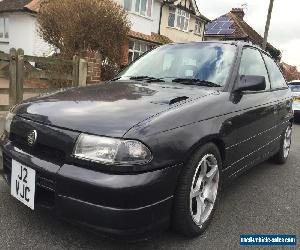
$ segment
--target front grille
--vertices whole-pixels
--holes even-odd
[[[40,175],[37,175],[36,180],[36,184],[41,187],[45,189],[47,189],[51,191],[51,190],[54,191],[55,189],[55,182],[52,180],[48,178],[41,177]]]
[[[36,189],[35,198],[35,202],[37,206],[44,207],[50,209],[51,209],[54,207],[55,203],[55,192],[51,190],[42,188],[41,187],[37,187]]]
[[[15,116],[11,126],[11,130],[9,139],[12,143],[12,145],[31,155],[44,161],[54,163],[55,165],[62,166],[66,161],[72,153],[75,143],[79,135],[78,132],[71,131],[40,123],[17,116]],[[31,135],[35,135],[34,145],[28,145],[28,138]]]
[[[63,162],[65,158],[65,153],[62,151],[52,147],[39,143],[33,146],[29,146],[27,143],[26,138],[20,136],[14,133],[11,133],[10,138],[14,145],[22,150],[27,153],[35,156],[43,160],[50,161],[54,163],[59,165],[63,164]]]
[[[35,200],[36,204],[45,207],[50,208],[54,207],[55,195],[55,180],[52,179],[48,177],[46,177],[40,172],[36,171],[36,191]],[[3,162],[4,176],[9,185],[11,184],[12,159],[12,158],[8,157],[4,152],[3,155]]]

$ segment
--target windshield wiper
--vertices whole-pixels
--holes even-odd
[[[144,80],[148,82],[166,82],[163,79],[149,76],[133,76],[129,78],[131,80],[142,81]]]
[[[165,82],[162,78],[158,78],[149,76],[132,76],[128,78],[131,80],[142,81],[146,81],[150,83],[151,82]],[[123,77],[116,77],[112,79],[110,80],[112,81],[116,81],[121,79]]]
[[[196,79],[190,78],[176,78],[171,81],[174,82],[187,85],[196,85],[200,86],[215,87],[223,87],[219,84],[216,84],[216,83],[205,80]]]

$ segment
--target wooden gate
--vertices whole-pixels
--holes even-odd
[[[9,72],[10,70],[10,66],[7,65],[11,65],[12,58],[11,57],[9,54],[1,53],[0,52],[0,56],[1,68],[0,75],[1,79],[7,79],[8,82],[9,80],[9,74],[8,74],[2,70],[2,67],[9,67]],[[4,86],[1,86],[0,89],[0,98],[2,99],[7,99],[3,96],[10,96],[10,90],[8,85],[8,87]],[[4,105],[2,101],[0,105],[0,111],[6,111],[8,110],[10,106],[9,104],[10,100],[8,102],[5,100],[6,103]]]
[[[0,104],[0,111],[8,111],[10,107],[24,100],[24,94],[30,94],[37,95],[46,93],[50,93],[59,89],[53,82],[58,80],[71,82],[66,87],[86,86],[87,70],[87,62],[84,60],[76,56],[73,57],[73,60],[66,60],[54,58],[48,58],[24,55],[24,51],[21,49],[16,50],[15,48],[11,49],[9,54],[4,53],[0,53],[0,62],[8,65],[5,70],[0,69],[0,77],[6,77],[9,84],[6,88],[0,86],[0,97],[6,95],[10,96],[7,104]],[[37,64],[44,65],[52,65],[72,68],[67,72],[61,72],[55,71],[55,68],[49,71],[49,67],[44,68],[36,67]],[[37,86],[33,87],[27,86],[25,87],[24,83],[34,79],[43,82],[44,87]]]

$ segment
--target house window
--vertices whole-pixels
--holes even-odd
[[[186,31],[188,31],[189,22],[190,18],[190,14],[187,11],[183,10],[173,7],[169,7],[169,11],[168,26],[170,27],[174,27],[181,30]]]
[[[129,46],[128,61],[129,63],[136,59],[143,54],[154,47],[156,45],[142,41],[136,40],[130,40],[129,42]]]
[[[176,8],[174,7],[169,7],[169,11],[168,26],[171,27],[175,27],[176,10]]]
[[[0,17],[0,40],[8,40],[9,38],[9,18],[7,17]]]
[[[132,0],[124,0],[124,9],[130,11],[131,11],[132,7]]]
[[[200,20],[196,20],[195,25],[195,32],[194,30],[195,34],[202,34],[202,26],[203,28],[202,24]]]
[[[124,0],[124,8],[129,11],[134,12],[140,15],[144,16],[151,17],[152,13],[152,4],[153,0]]]
[[[188,31],[188,27],[190,16],[191,15],[187,12],[183,10],[179,9],[177,9],[177,28],[179,28],[181,30]]]

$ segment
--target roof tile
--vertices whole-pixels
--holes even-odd
[[[39,12],[41,3],[42,0],[32,0],[30,3],[25,6],[25,8],[31,11],[35,12]]]
[[[155,33],[152,32],[151,35],[147,35],[142,33],[133,31],[131,30],[129,33],[129,35],[130,37],[146,41],[158,44],[163,44],[170,43],[173,41],[168,38],[168,37]]]
[[[236,15],[235,15],[232,11],[222,16],[226,16],[230,18],[233,23],[230,28],[236,30],[231,34],[227,35],[213,34],[208,34],[207,37],[224,37],[224,40],[232,40],[230,39],[239,40],[248,40],[254,44],[259,45],[257,46],[262,46],[263,41],[263,37],[256,31],[246,22],[243,19]],[[267,45],[267,49],[272,51],[276,51],[279,57],[280,57],[280,51],[274,47],[269,43]],[[213,21],[211,22],[213,22],[217,20],[217,19]]]
[[[24,11],[24,6],[31,2],[33,0],[4,0],[0,2],[0,12],[5,12],[20,11]]]

